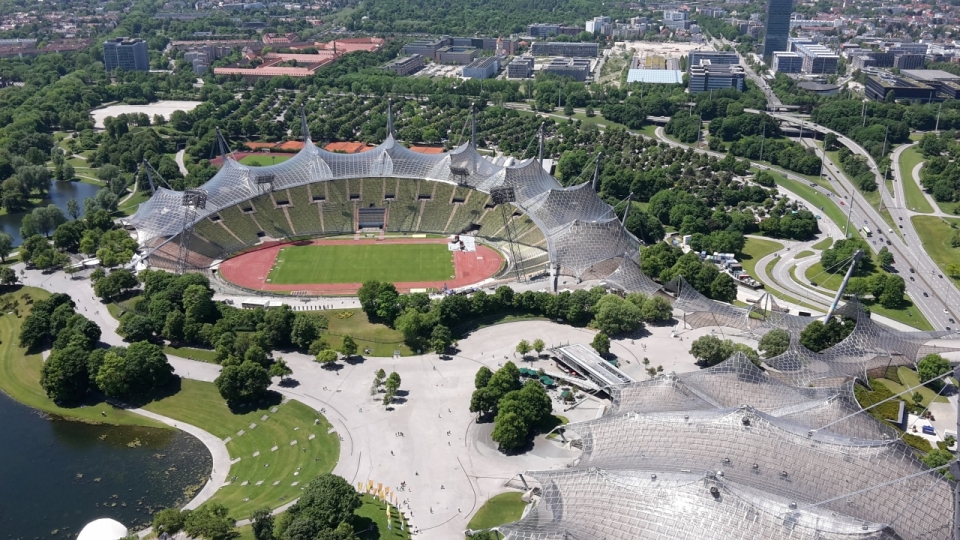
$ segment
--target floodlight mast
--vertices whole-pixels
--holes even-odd
[[[599,184],[599,176],[601,167],[601,163],[603,155],[603,152],[599,152],[596,159],[595,168],[592,183],[593,190],[596,192]]]
[[[175,267],[175,272],[181,275],[185,273],[188,267],[187,260],[197,214],[197,211],[205,209],[208,195],[206,191],[201,189],[188,189],[183,192],[181,203],[184,209],[184,217],[183,226],[181,230],[178,254]]]
[[[517,282],[522,282],[524,277],[525,272],[522,263],[519,246],[517,245],[515,228],[512,223],[512,216],[508,216],[507,210],[508,204],[516,201],[516,194],[513,187],[499,187],[491,189],[490,194],[492,202],[500,207],[501,215],[504,225],[504,229],[509,250],[514,261],[514,267],[517,279]]]

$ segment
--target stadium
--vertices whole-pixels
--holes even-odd
[[[642,274],[639,263],[639,244],[589,183],[564,189],[535,159],[498,164],[480,155],[471,141],[445,154],[426,155],[409,151],[390,136],[369,152],[348,155],[326,152],[311,143],[304,125],[305,148],[293,158],[270,167],[245,167],[227,156],[219,173],[199,189],[180,192],[160,188],[126,223],[136,230],[146,264],[181,271],[211,268],[219,260],[236,261],[236,274],[257,274],[253,287],[287,286],[277,269],[300,264],[305,274],[319,257],[329,257],[338,268],[316,272],[327,285],[347,284],[359,266],[345,253],[300,252],[296,249],[321,248],[333,237],[346,237],[358,246],[390,246],[388,232],[421,249],[432,244],[449,244],[449,236],[476,237],[481,245],[464,256],[477,260],[485,244],[498,258],[465,281],[541,272],[581,279],[604,279],[607,286],[629,292],[667,295],[684,328],[723,327],[757,339],[776,327],[792,335],[789,350],[758,367],[740,355],[706,370],[605,388],[614,403],[601,418],[565,426],[559,437],[583,452],[566,469],[524,472],[537,502],[519,521],[498,527],[509,540],[614,539],[944,539],[954,531],[954,483],[945,476],[945,467],[930,469],[898,431],[863,411],[853,393],[853,380],[867,384],[876,371],[902,365],[914,367],[923,354],[956,350],[937,343],[947,332],[899,332],[874,323],[855,298],[836,311],[855,327],[847,338],[818,354],[801,345],[798,334],[815,318],[789,315],[767,296],[745,308],[706,299],[681,277],[662,285]],[[456,276],[458,250],[419,256],[434,261],[418,276]]]
[[[543,169],[538,159],[498,164],[478,154],[473,140],[445,154],[418,154],[397,143],[391,134],[379,147],[357,154],[341,154],[324,151],[311,142],[304,122],[305,148],[289,160],[267,167],[245,166],[226,155],[221,170],[199,189],[180,192],[160,187],[125,223],[136,229],[138,241],[146,250],[145,258],[151,266],[180,270],[204,269],[239,252],[268,248],[281,243],[321,237],[386,238],[389,233],[422,238],[436,235],[474,237],[504,259],[502,264],[483,264],[483,271],[464,268],[478,282],[490,277],[552,272],[577,278],[604,277],[623,265],[637,265],[626,253],[636,253],[640,242],[623,228],[612,207],[601,200],[589,182],[565,189]],[[456,280],[458,286],[469,285],[468,280]],[[233,265],[250,268],[241,261]]]

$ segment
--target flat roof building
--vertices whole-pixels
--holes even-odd
[[[590,60],[586,58],[555,58],[542,70],[546,73],[551,73],[560,76],[565,76],[570,77],[579,82],[584,82],[590,74]]]
[[[926,57],[922,54],[903,54],[895,56],[894,67],[902,70],[921,69],[924,67]]]
[[[802,59],[803,63],[802,72],[812,74],[836,74],[839,62],[839,56],[829,49],[821,45],[813,43],[793,43],[795,51]]]
[[[507,67],[507,74],[508,78],[529,78],[533,76],[534,58],[527,56],[521,56],[513,59],[513,60]]]
[[[705,60],[714,65],[734,65],[739,64],[739,58],[736,52],[730,51],[719,51],[702,50],[698,51],[692,51],[689,53],[688,72],[690,66],[698,65]]]
[[[417,54],[435,61],[437,60],[437,51],[445,45],[444,40],[442,39],[434,39],[432,40],[419,40],[408,43],[402,48],[402,54],[407,55]]]
[[[391,71],[399,75],[403,76],[411,74],[422,68],[424,64],[424,57],[419,54],[413,54],[409,56],[395,59],[383,65],[382,68],[386,70]]]
[[[741,65],[714,65],[707,63],[701,63],[700,65],[691,67],[689,82],[689,91],[693,94],[707,91],[734,88],[742,92],[745,88],[745,73]]]
[[[494,56],[490,57],[479,58],[462,68],[462,76],[466,78],[479,79],[486,79],[494,76],[498,73],[500,68],[499,61],[499,57]]]
[[[630,69],[628,72],[627,83],[664,84],[682,84],[683,80],[683,72],[679,70],[657,69],[642,69]]]
[[[868,97],[883,102],[889,94],[893,94],[894,99],[923,100],[933,100],[936,96],[936,89],[930,85],[887,74],[880,75],[867,75],[865,85],[865,92]]]
[[[442,64],[447,64],[464,65],[469,64],[475,60],[479,51],[475,47],[457,46],[446,46],[436,50],[436,61]]]
[[[797,53],[791,52],[775,52],[773,55],[773,69],[775,72],[790,73],[801,73],[803,64],[803,60]]]
[[[626,384],[636,381],[631,377],[612,364],[608,362],[592,349],[582,344],[574,344],[554,349],[558,356],[567,366],[594,382],[601,388]]]
[[[119,69],[126,71],[150,71],[149,60],[146,42],[140,39],[121,37],[104,41],[103,48],[104,68],[109,72]]]
[[[551,36],[566,35],[578,35],[582,30],[578,27],[571,27],[558,24],[546,23],[538,23],[534,24],[528,25],[527,32],[531,37],[538,38],[546,38]]]
[[[533,56],[556,56],[572,58],[595,57],[599,56],[599,45],[596,43],[578,43],[556,42],[534,42],[531,47],[531,52]]]

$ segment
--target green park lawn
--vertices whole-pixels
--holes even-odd
[[[771,240],[767,240],[755,238],[746,238],[745,246],[742,251],[741,263],[745,271],[756,280],[757,277],[756,266],[760,259],[785,247],[781,243]]]
[[[405,540],[410,538],[410,532],[405,519],[396,508],[391,505],[391,522],[389,528],[386,512],[387,504],[367,494],[361,495],[362,506],[354,512],[353,526],[358,537],[362,540]],[[403,530],[400,530],[402,520],[404,524]]]
[[[922,242],[924,249],[939,267],[942,273],[946,276],[945,267],[949,264],[960,264],[960,250],[952,247],[950,242],[956,230],[949,225],[952,223],[960,225],[960,219],[945,219],[933,216],[912,216],[911,220]],[[955,283],[960,284],[960,280],[954,279]]]
[[[872,299],[862,299],[863,303],[871,312],[914,327],[921,330],[933,330],[932,326],[920,310],[916,308],[909,296],[905,295],[900,308],[893,309],[885,308]],[[845,272],[839,272],[833,273],[825,272],[819,261],[809,267],[804,274],[807,280],[817,283],[818,286],[834,291],[838,290],[843,280]]]
[[[526,505],[521,499],[522,494],[518,492],[507,492],[495,496],[486,501],[482,507],[476,512],[467,525],[467,529],[478,530],[487,529],[519,520]]]
[[[146,202],[150,197],[150,192],[142,190],[135,193],[118,207],[118,210],[121,214],[129,216],[136,212],[140,204]]]
[[[248,155],[239,160],[239,163],[250,166],[268,166],[281,163],[293,157],[293,154],[262,154],[260,155]]]
[[[175,347],[171,345],[165,345],[162,350],[165,354],[208,363],[216,363],[216,351],[209,349],[203,349],[187,347]]]
[[[328,342],[332,348],[338,349],[342,344],[342,336],[347,335],[351,336],[357,344],[360,354],[366,349],[371,349],[371,356],[386,357],[393,356],[394,350],[399,350],[402,356],[406,356],[414,354],[407,345],[403,343],[403,336],[400,332],[385,325],[370,322],[366,314],[361,309],[339,310],[326,310],[319,312],[327,318],[329,322],[328,330],[323,333],[322,338]],[[344,313],[352,313],[350,317],[339,318],[338,314]]]
[[[811,245],[812,249],[817,250],[822,250],[827,249],[832,246],[834,240],[830,237],[827,237],[812,246]]]
[[[923,213],[932,213],[933,209],[926,198],[917,182],[913,178],[912,173],[917,164],[923,161],[923,157],[914,145],[901,153],[899,163],[900,170],[904,185],[904,190],[907,207],[913,211]]]
[[[896,394],[901,394],[900,397],[911,404],[913,403],[912,396],[914,392],[919,392],[924,397],[921,405],[925,407],[929,405],[931,400],[942,403],[949,403],[948,397],[942,395],[938,396],[937,392],[925,386],[922,386],[914,391],[906,392],[907,389],[920,385],[920,381],[917,372],[905,366],[902,366],[897,369],[897,375],[899,379],[899,383],[888,379],[881,379],[888,388]]]
[[[238,461],[232,465],[228,477],[228,484],[218,490],[211,501],[228,507],[235,518],[245,518],[255,509],[263,506],[278,507],[299,497],[302,487],[316,476],[333,471],[339,456],[340,438],[325,418],[309,407],[297,401],[280,402],[279,394],[271,394],[275,398],[257,408],[234,412],[229,409],[213,384],[182,379],[179,393],[144,406],[146,410],[194,425],[226,440],[231,459]]]
[[[454,274],[453,257],[445,244],[390,244],[356,245],[332,245],[289,246],[281,250],[267,280],[273,284],[358,283],[374,280],[389,282],[416,282],[439,281],[450,279]]]
[[[113,407],[97,397],[92,395],[80,406],[66,408],[59,406],[47,397],[39,382],[43,362],[40,354],[27,354],[26,350],[17,346],[19,332],[23,319],[13,314],[3,314],[0,318],[0,389],[16,400],[35,409],[54,415],[69,419],[98,424],[132,425],[167,428],[164,424],[146,418],[137,414]],[[35,300],[46,299],[50,294],[42,289],[23,287],[14,292],[3,294],[3,300],[12,296],[19,299],[20,316],[25,317],[30,311],[22,297],[25,293]]]
[[[808,257],[814,254],[812,251],[808,250],[803,250],[795,255],[795,259],[800,259]]]

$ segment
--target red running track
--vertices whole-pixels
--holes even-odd
[[[245,288],[266,291],[308,291],[312,293],[337,295],[356,294],[362,283],[310,284],[292,284],[278,285],[266,283],[266,279],[281,249],[290,244],[278,243],[263,248],[244,253],[223,262],[219,268],[220,274],[227,280]],[[454,252],[455,279],[451,280],[428,282],[398,282],[394,284],[399,292],[408,292],[416,288],[458,288],[478,283],[493,276],[501,267],[503,260],[497,250],[478,244],[476,252]],[[295,245],[358,245],[384,243],[409,244],[437,243],[446,244],[449,240],[442,238],[434,239],[420,238],[388,238],[383,240],[375,239],[345,240],[316,240],[308,242],[296,242]]]

